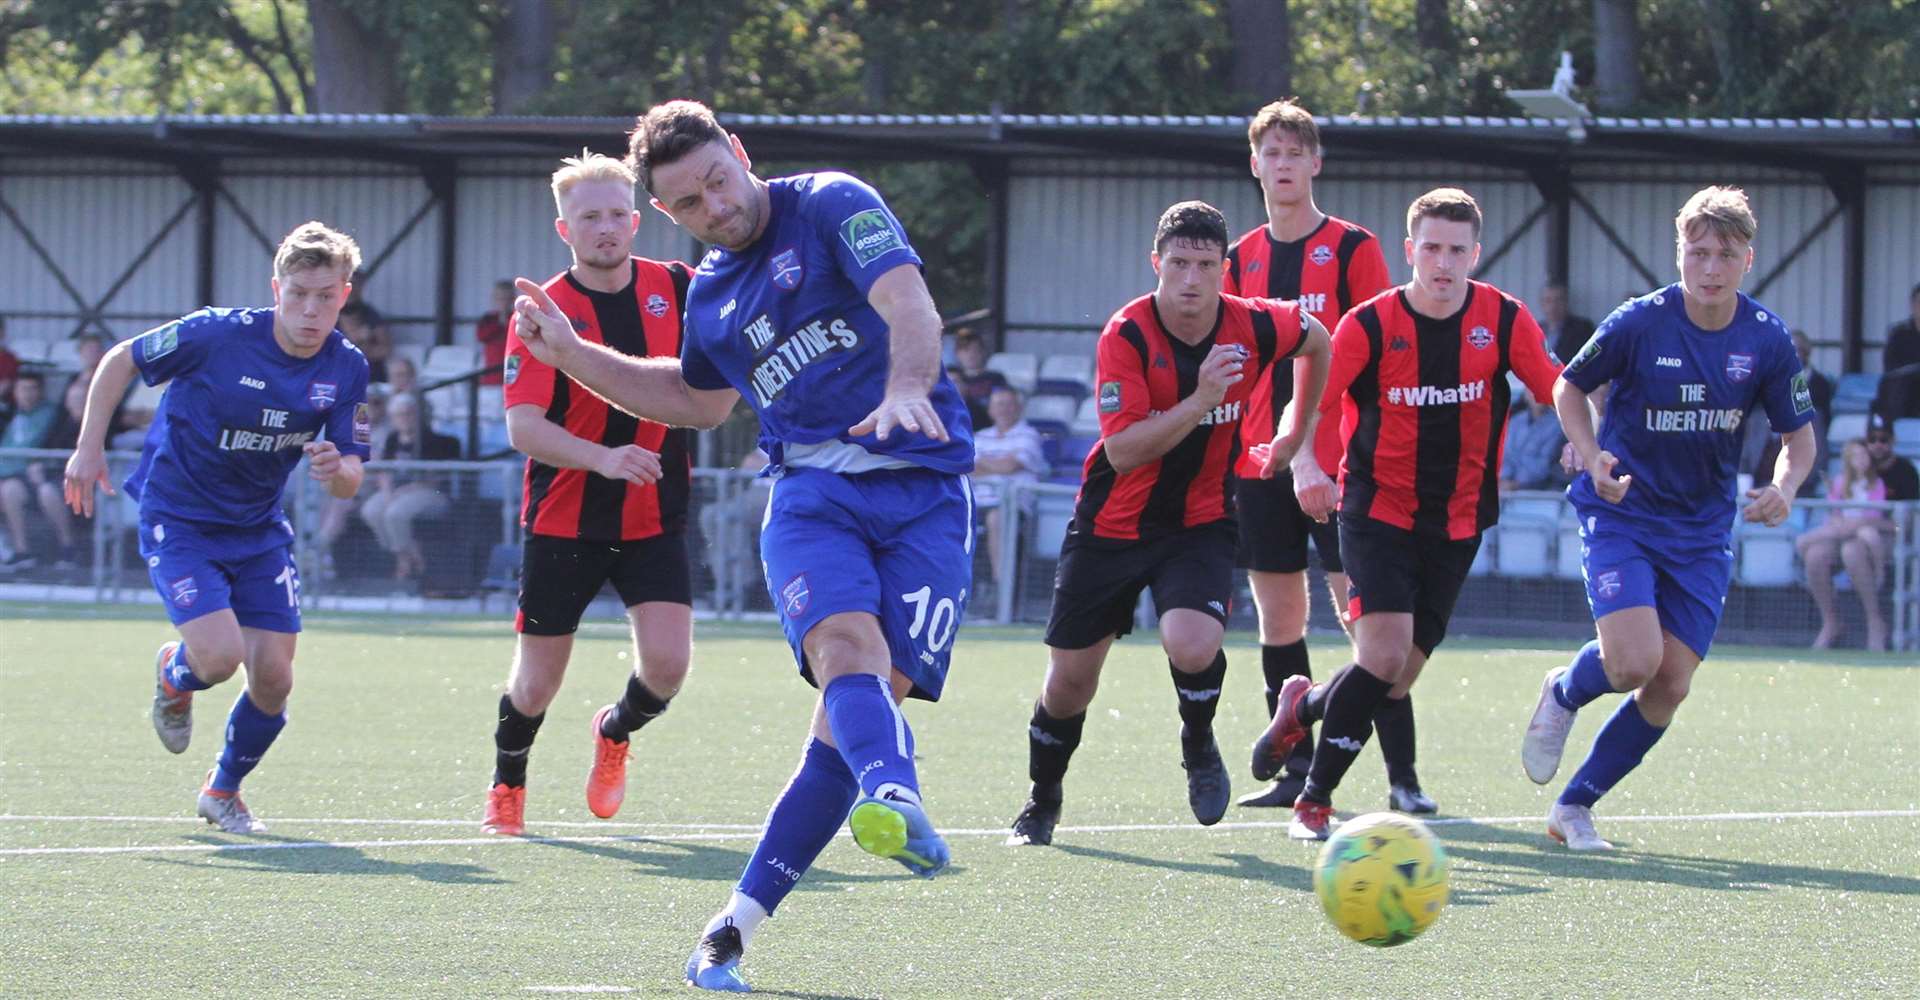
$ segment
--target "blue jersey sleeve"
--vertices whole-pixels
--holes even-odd
[[[689,309],[685,317],[680,357],[682,378],[690,387],[700,390],[718,390],[732,387],[701,345],[700,337],[694,321],[693,309]]]
[[[1809,423],[1814,417],[1814,407],[1809,376],[1802,366],[1783,325],[1775,317],[1774,322],[1781,336],[1769,338],[1774,341],[1770,365],[1758,389],[1759,402],[1764,406],[1772,431],[1784,435]]]
[[[365,397],[370,373],[368,365],[363,356],[356,352],[350,355],[350,366],[356,371],[345,385],[340,399],[328,414],[324,439],[332,441],[342,455],[356,455],[364,461],[370,457],[371,430],[371,412]]]
[[[208,355],[210,345],[216,343],[229,326],[209,310],[201,310],[149,331],[135,338],[131,350],[132,359],[146,385],[154,386],[198,369]]]
[[[819,175],[805,205],[819,239],[831,247],[841,270],[864,297],[878,277],[903,264],[921,265],[921,259],[908,243],[904,228],[874,188],[847,174],[827,173]]]
[[[1598,387],[1609,383],[1629,369],[1632,345],[1651,307],[1640,300],[1629,300],[1607,317],[1586,344],[1564,368],[1562,376],[1568,383],[1586,393],[1591,393]]]

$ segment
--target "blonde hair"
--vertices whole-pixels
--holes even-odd
[[[1725,241],[1751,243],[1757,232],[1757,223],[1745,192],[1737,187],[1715,185],[1700,190],[1690,197],[1675,218],[1677,246],[1708,233]]]
[[[1413,238],[1419,221],[1428,216],[1450,221],[1471,223],[1474,240],[1478,240],[1482,230],[1482,212],[1475,199],[1465,191],[1457,188],[1445,187],[1431,190],[1416,198],[1409,207],[1406,221],[1408,239]]]
[[[297,271],[324,268],[339,268],[343,278],[348,278],[358,270],[362,260],[360,248],[352,238],[317,221],[310,221],[295,228],[281,242],[274,256],[274,277],[279,278]]]
[[[1863,483],[1870,489],[1880,481],[1880,475],[1871,458],[1864,438],[1855,438],[1847,441],[1843,446],[1841,467],[1837,484],[1838,499],[1850,499],[1855,485]],[[1857,452],[1868,456],[1865,472],[1856,476],[1850,457]]]
[[[1256,152],[1265,134],[1276,129],[1295,138],[1313,154],[1318,155],[1320,151],[1320,133],[1312,115],[1292,96],[1268,104],[1258,110],[1249,122],[1248,133],[1250,145]]]
[[[620,160],[582,148],[580,156],[563,158],[561,167],[552,174],[551,187],[558,213],[564,215],[563,197],[577,184],[584,182],[618,181],[632,188],[636,183],[636,177],[632,169]]]

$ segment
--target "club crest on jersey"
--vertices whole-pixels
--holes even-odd
[[[1493,334],[1484,326],[1474,326],[1468,333],[1468,341],[1474,348],[1484,350],[1493,343]]]
[[[1619,571],[1606,571],[1597,575],[1595,579],[1595,587],[1597,596],[1603,600],[1609,600],[1619,595],[1622,589]]]
[[[1396,335],[1391,339],[1388,349],[1394,352],[1401,352],[1409,350],[1411,345],[1404,337]]]
[[[172,581],[169,585],[169,591],[172,602],[180,608],[190,608],[197,598],[198,591],[196,582],[191,575]]]
[[[1262,261],[1256,260],[1249,263],[1246,267],[1246,272],[1250,275],[1261,270],[1262,266]]]
[[[788,248],[775,255],[770,264],[771,278],[778,287],[787,290],[792,290],[798,287],[803,276],[803,271],[797,249]]]
[[[317,409],[325,410],[331,408],[337,400],[337,383],[316,381],[309,384],[307,396],[308,401]]]
[[[1755,358],[1752,354],[1736,354],[1728,354],[1726,359],[1725,370],[1727,377],[1737,384],[1747,381],[1753,374]]]
[[[1321,244],[1314,247],[1308,255],[1311,262],[1317,265],[1326,265],[1334,259],[1334,253],[1328,246]]]
[[[644,307],[648,314],[656,318],[664,317],[667,313],[669,307],[665,298],[657,292],[648,296]]]
[[[796,576],[781,588],[781,603],[783,612],[790,618],[798,618],[807,608],[810,596],[810,588],[804,573]]]
[[[585,332],[591,325],[588,321],[568,315],[567,318],[575,332]]]

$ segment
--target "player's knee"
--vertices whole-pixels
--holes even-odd
[[[642,651],[640,676],[649,690],[663,698],[671,698],[680,690],[690,669],[690,654],[683,650],[668,651]]]
[[[1165,642],[1165,650],[1172,665],[1181,672],[1192,673],[1207,669],[1219,653],[1221,644],[1216,640],[1208,642],[1205,638],[1183,637],[1178,639],[1170,638]]]
[[[1686,698],[1690,692],[1691,672],[1684,673],[1668,671],[1658,674],[1640,689],[1640,697],[1650,703],[1646,706],[1669,716]]]
[[[290,698],[293,688],[293,676],[289,665],[288,669],[273,671],[255,671],[248,679],[248,696],[261,711],[270,714],[277,714],[283,710]]]
[[[189,644],[187,653],[194,673],[202,680],[216,684],[231,678],[239,669],[244,659],[244,650],[239,644],[209,643]]]
[[[807,657],[816,677],[824,683],[840,676],[853,673],[873,672],[872,667],[885,662],[884,646],[875,651],[873,640],[852,624],[828,621],[816,626],[809,632],[804,643]]]

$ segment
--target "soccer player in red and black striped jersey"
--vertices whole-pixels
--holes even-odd
[[[1261,107],[1249,123],[1250,167],[1262,190],[1268,222],[1242,236],[1229,250],[1224,290],[1230,294],[1295,301],[1331,331],[1349,309],[1392,284],[1378,239],[1364,227],[1323,213],[1314,200],[1313,183],[1322,165],[1320,134],[1312,115],[1291,98]],[[1300,509],[1288,471],[1261,479],[1259,446],[1271,440],[1293,389],[1289,377],[1272,378],[1271,371],[1255,382],[1241,429],[1242,453],[1236,490],[1240,535],[1239,563],[1246,569],[1257,614],[1268,715],[1273,716],[1279,688],[1289,676],[1311,676],[1305,636],[1309,604],[1307,561],[1310,538],[1326,576],[1336,613],[1344,615],[1347,587],[1335,523],[1311,519]],[[1403,698],[1386,702],[1376,723],[1393,790],[1393,807],[1431,812],[1431,802],[1421,795],[1413,767],[1413,718],[1411,701]],[[1239,799],[1243,807],[1291,807],[1303,785],[1312,747],[1303,743],[1284,762],[1255,755],[1252,774],[1259,782],[1279,776],[1271,786]],[[1342,447],[1337,419],[1319,423],[1313,449],[1326,476],[1337,475]]]
[[[1315,720],[1323,723],[1289,833],[1297,839],[1327,839],[1334,790],[1369,737],[1381,702],[1407,691],[1440,641],[1485,529],[1496,523],[1499,510],[1497,477],[1511,398],[1506,374],[1514,371],[1537,398],[1547,398],[1561,367],[1548,353],[1539,326],[1519,299],[1468,277],[1479,256],[1482,213],[1466,192],[1444,187],[1422,195],[1409,206],[1406,252],[1414,280],[1361,304],[1341,319],[1334,335],[1334,364],[1326,388],[1323,419],[1339,406],[1346,446],[1340,481],[1339,527],[1350,578],[1349,611],[1356,660],[1320,686],[1298,676],[1282,685],[1277,713],[1261,742],[1284,754]],[[1315,514],[1324,512],[1303,487],[1301,504]]]
[[[1151,588],[1176,691],[1190,806],[1201,825],[1219,822],[1229,801],[1229,780],[1211,728],[1227,663],[1221,645],[1233,582],[1235,532],[1232,482],[1240,448],[1240,425],[1257,378],[1282,359],[1299,358],[1291,368],[1299,408],[1289,409],[1279,433],[1265,442],[1264,475],[1289,461],[1314,463],[1309,443],[1329,362],[1329,338],[1321,323],[1292,303],[1221,294],[1228,231],[1221,212],[1202,202],[1182,202],[1161,215],[1152,247],[1158,288],[1115,313],[1098,340],[1096,380],[1102,436],[1086,458],[1083,483],[1062,549],[1045,643],[1050,647],[1050,665],[1029,725],[1031,796],[1014,822],[1009,844],[1049,844],[1060,814],[1062,781],[1080,736],[1108,649],[1130,630],[1141,590]]]
[[[532,355],[519,336],[516,319],[510,324],[503,382],[509,437],[527,457],[522,516],[526,532],[516,628],[519,640],[496,730],[496,767],[482,825],[489,832],[513,835],[523,833],[527,756],[548,706],[559,690],[582,613],[609,581],[627,608],[638,656],[623,695],[593,718],[594,762],[585,788],[590,811],[606,819],[622,804],[630,734],[665,711],[684,680],[691,653],[691,581],[684,530],[690,486],[689,433],[624,413]],[[625,163],[602,154],[566,159],[553,176],[557,233],[573,252],[573,264],[542,286],[583,338],[633,356],[678,357],[690,268],[679,262],[662,263],[630,255],[639,217],[635,210],[635,175]]]

